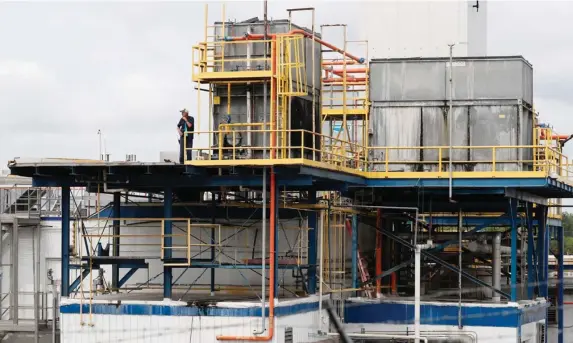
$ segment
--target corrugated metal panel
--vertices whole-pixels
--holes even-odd
[[[384,59],[372,60],[370,64],[370,95],[372,101],[441,101],[449,99],[449,60],[445,58],[428,58],[424,59]],[[522,56],[514,57],[455,58],[452,71],[454,83],[453,100],[503,99],[521,99],[532,105],[533,100],[532,67]]]

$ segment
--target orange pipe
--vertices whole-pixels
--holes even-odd
[[[358,73],[365,73],[367,72],[366,68],[356,68],[352,69],[347,69],[346,72],[347,74]],[[328,71],[332,71],[335,74],[339,75],[343,75],[344,74],[344,70],[342,69],[333,69]]]
[[[346,82],[349,83],[353,83],[364,82],[368,79],[364,77],[360,78],[355,78],[347,79]],[[345,81],[343,79],[333,78],[326,78],[322,80],[325,83],[330,83],[341,82]]]
[[[276,251],[275,247],[276,217],[276,176],[273,168],[271,166],[270,183],[270,216],[269,243],[270,247],[269,268],[269,326],[267,336],[216,336],[217,340],[224,341],[269,341],[273,339],[275,322],[274,324],[274,300],[275,296],[274,292],[275,280],[275,259]],[[271,86],[271,116],[276,116],[276,79],[273,78]],[[273,37],[271,44],[271,50],[272,62],[271,67],[273,71],[273,76],[276,69],[276,42]],[[274,156],[276,141],[276,132],[271,133],[271,154]],[[277,120],[271,121],[273,130]]]
[[[375,249],[376,269],[376,276],[382,275],[382,235],[380,231],[382,228],[381,209],[378,209],[377,212],[376,225],[377,229],[376,234],[376,245]],[[382,281],[379,277],[376,281],[376,294],[381,294]]]
[[[565,140],[569,139],[570,135],[561,135],[555,134],[551,136],[552,141],[553,140]],[[545,139],[545,134],[542,130],[540,137],[540,139]]]
[[[324,66],[333,65],[345,65],[343,64],[349,65],[353,65],[357,63],[356,61],[352,60],[348,60],[346,61],[328,61],[322,62],[323,67]]]
[[[393,272],[391,274],[391,290],[393,295],[396,295],[397,293],[397,279],[396,274],[397,273]]]
[[[337,47],[314,36],[314,40],[318,43],[353,60],[358,63],[361,64],[365,62],[364,58],[361,58],[348,53],[345,51]],[[247,35],[236,37],[225,37],[226,42],[227,41],[257,40],[264,39],[264,34],[245,34]],[[312,34],[303,30],[297,29],[293,29],[285,35],[301,34],[308,38],[313,38]],[[276,34],[271,34],[267,36],[273,39],[276,38]]]

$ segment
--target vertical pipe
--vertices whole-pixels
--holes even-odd
[[[544,292],[545,286],[543,276],[543,267],[547,262],[545,250],[545,225],[543,216],[543,212],[542,208],[538,206],[536,209],[535,217],[536,217],[538,225],[537,236],[537,275],[537,287],[539,296],[544,297],[548,294]]]
[[[210,253],[211,263],[215,265],[215,228],[213,225],[211,228],[211,240],[210,245],[211,243]],[[210,295],[213,296],[215,295],[215,268],[210,268]],[[212,205],[211,207],[212,213],[211,223],[215,225],[216,219],[216,205],[215,192],[211,192],[212,197],[211,201]]]
[[[19,221],[17,217],[14,217],[13,221],[12,238],[11,265],[11,307],[13,324],[18,326],[19,314],[18,307],[19,297],[18,292],[19,286],[18,278],[19,280],[18,271],[19,273],[18,258],[18,252],[19,240],[18,236],[19,232]]]
[[[310,211],[308,217],[308,226],[309,226],[307,234],[308,236],[308,261],[309,267],[307,272],[308,276],[308,290],[309,294],[316,294],[317,272],[317,211]],[[312,190],[309,193],[309,203],[312,205],[316,204],[316,191]]]
[[[57,291],[55,282],[51,279],[52,285],[52,297],[53,295],[52,304],[52,343],[56,343],[56,337],[57,307]]]
[[[271,218],[274,218],[274,222],[270,225],[273,226],[271,233],[271,237],[273,246],[271,252],[274,256],[272,258],[273,263],[270,264],[270,268],[274,268],[273,286],[274,290],[273,293],[275,297],[277,296],[278,284],[279,280],[278,275],[278,260],[277,256],[278,252],[278,246],[279,232],[278,227],[280,218],[279,217],[279,189],[276,182],[276,175],[273,168],[271,168],[271,191],[275,194],[271,194],[271,201],[273,202],[271,208]]]
[[[517,301],[517,222],[516,218],[517,206],[517,199],[510,198],[510,209],[511,231],[511,294],[511,301]]]
[[[164,220],[164,235],[163,239],[164,247],[164,263],[172,258],[172,221],[167,219],[172,219],[172,211],[173,193],[171,187],[166,187],[164,190]],[[164,273],[163,271],[164,280],[163,291],[164,299],[171,299],[172,295],[172,268],[164,266]]]
[[[61,210],[62,214],[61,227],[62,228],[61,235],[61,254],[62,258],[61,263],[61,297],[69,297],[69,287],[70,283],[69,278],[69,269],[70,257],[69,253],[70,233],[70,186],[61,186]]]
[[[564,343],[564,308],[563,310],[564,302],[564,227],[560,227],[558,231],[558,240],[559,248],[558,257],[559,255],[558,264],[557,286],[558,290],[557,309],[558,329],[558,343]]]
[[[34,343],[39,343],[39,300],[38,296],[39,284],[39,265],[40,261],[39,254],[40,256],[39,247],[39,240],[37,236],[41,227],[38,226],[32,229],[32,247],[33,263],[32,267],[33,279],[33,296],[34,304],[33,302],[34,314]]]
[[[449,143],[449,151],[448,155],[449,165],[449,198],[451,202],[453,198],[452,184],[453,172],[453,158],[452,154],[453,134],[452,126],[453,122],[453,115],[452,111],[453,103],[453,80],[452,76],[453,60],[453,50],[454,44],[450,44],[449,47],[449,83],[449,104],[448,117]]]
[[[415,339],[415,343],[420,343],[420,304],[421,298],[420,300],[421,276],[421,250],[420,246],[416,245],[415,248],[415,304],[414,311],[415,309],[414,317]]]
[[[460,207],[458,214],[458,248],[459,252],[458,257],[458,269],[459,267],[458,276],[458,291],[459,295],[458,300],[458,328],[461,329],[463,328],[462,321],[462,261],[463,263],[462,256],[462,250],[463,252],[462,243],[463,245],[462,238],[462,224],[463,222],[462,211]]]
[[[323,295],[323,275],[324,253],[324,214],[324,210],[321,210],[320,220],[319,225],[319,236],[318,241],[320,242],[319,253],[319,313],[319,319],[320,317],[318,331],[322,332],[323,313],[322,309],[323,307],[322,303]]]
[[[381,209],[377,209],[376,226],[377,227],[376,234],[375,260],[376,276],[382,275],[382,232],[381,234],[382,226]],[[382,282],[381,278],[377,278],[376,283],[376,296],[380,298]]]
[[[316,124],[316,88],[316,66],[315,59],[316,51],[315,28],[315,10],[316,9],[312,8],[312,22],[311,26],[312,34],[312,70],[311,69],[312,77],[312,128],[313,134],[312,141],[313,155],[313,161],[317,161],[316,154],[316,141],[318,137],[314,136],[317,131]],[[319,66],[318,71],[320,72],[321,68]],[[304,154],[300,157],[304,158]]]
[[[496,232],[493,237],[492,252],[492,286],[496,289],[501,289],[501,232]],[[500,295],[496,292],[492,292],[493,295],[492,298],[494,302],[500,302]]]
[[[261,232],[262,230],[261,241],[261,258],[262,262],[261,279],[262,307],[263,307],[261,315],[262,317],[262,326],[261,333],[266,330],[265,326],[266,320],[265,310],[266,298],[266,291],[265,287],[266,283],[266,266],[267,262],[266,251],[266,242],[267,220],[267,168],[263,167],[263,177],[262,184],[263,182],[262,195],[263,200],[262,217],[262,225]],[[266,0],[265,3],[266,6]],[[266,90],[266,84],[265,87]]]
[[[396,272],[392,272],[391,275],[391,289],[392,295],[397,295],[397,279]]]
[[[527,237],[527,289],[528,299],[533,299],[534,295],[534,285],[536,280],[535,269],[534,247],[533,226],[533,209],[531,203],[526,203]]]
[[[113,238],[112,242],[113,248],[113,256],[117,258],[120,254],[119,248],[120,240],[119,236],[120,232],[120,221],[119,219],[121,215],[120,213],[121,203],[120,192],[114,192],[113,195],[113,218],[115,218],[113,221]],[[112,290],[118,290],[119,270],[119,265],[115,263],[112,267]]]
[[[351,268],[352,274],[352,288],[357,289],[358,287],[358,277],[357,273],[358,265],[358,217],[355,213],[352,217],[352,270]]]

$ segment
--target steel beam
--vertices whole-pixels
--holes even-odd
[[[13,324],[18,325],[19,316],[18,305],[19,298],[18,293],[19,288],[18,281],[19,277],[18,274],[19,268],[18,249],[19,243],[18,245],[19,237],[18,239],[19,229],[19,219],[15,216],[13,220],[12,235],[11,262],[11,271],[10,275],[11,279],[11,307]]]
[[[535,252],[533,232],[533,207],[531,203],[526,203],[526,210],[527,232],[527,281],[527,289],[528,299],[533,299],[534,297],[535,284],[537,284],[537,275],[535,271]]]
[[[557,308],[558,330],[558,343],[564,343],[564,310],[563,305],[564,307],[564,228],[560,227],[558,233],[558,244],[559,248],[558,257],[558,266],[557,285],[558,291]]]
[[[120,220],[113,220],[113,234],[114,236],[112,242],[112,256],[118,257],[120,254],[119,248],[120,242],[119,234],[120,236]],[[113,195],[113,218],[121,218],[121,193],[116,191]],[[119,289],[119,265],[112,265],[112,289]]]
[[[132,268],[118,281],[117,288],[121,288],[135,273],[139,268],[137,267],[133,267],[135,268]]]
[[[351,248],[352,264],[351,270],[352,278],[352,288],[357,289],[358,287],[358,275],[357,271],[358,267],[358,217],[356,214],[352,216],[352,250]]]
[[[308,230],[307,234],[308,238],[308,260],[309,268],[307,272],[308,286],[308,294],[315,294],[317,286],[317,247],[318,217],[316,211],[310,211],[308,214]],[[309,204],[316,204],[316,191],[310,191],[308,196]]]
[[[511,223],[511,281],[510,285],[511,289],[511,296],[510,300],[514,302],[517,301],[517,238],[517,199],[511,198],[509,200],[509,212]]]
[[[548,232],[546,225],[547,207],[541,206],[537,206],[535,214],[538,222],[537,245],[537,263],[539,296],[544,297],[548,297],[548,291],[547,276],[548,270],[548,255],[549,251],[548,246]]]
[[[61,297],[68,297],[70,292],[69,288],[70,284],[69,266],[70,262],[70,256],[69,252],[70,244],[70,186],[61,186],[61,210],[62,214],[61,227],[61,277]]]
[[[167,260],[171,259],[172,255],[172,236],[172,224],[171,220],[164,220],[164,236],[163,240],[164,244],[164,259]],[[164,280],[163,291],[165,299],[171,299],[172,295],[172,268],[170,267],[164,266],[164,273],[163,271]],[[170,187],[164,188],[164,218],[172,218],[173,191]]]
[[[69,287],[70,291],[70,292],[74,292],[75,290],[85,278],[89,275],[90,271],[88,268],[82,270],[80,276],[79,275]]]
[[[215,263],[215,245],[214,247],[215,241],[215,228],[213,225],[211,228],[211,240],[210,245],[211,243],[210,253],[211,263]],[[215,290],[215,268],[210,268],[210,292],[211,296],[214,296]],[[211,223],[214,224],[216,223],[216,218],[215,213],[216,203],[215,192],[212,192],[211,195],[212,199],[211,200],[212,212]]]

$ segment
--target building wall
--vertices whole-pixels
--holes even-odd
[[[90,317],[88,304],[84,300],[83,313],[78,313],[79,300],[67,300],[63,305],[61,317],[62,343],[123,342],[123,343],[148,342],[198,343],[217,342],[216,335],[229,335],[250,336],[261,328],[260,308],[253,307],[255,303],[226,303],[211,311],[203,309],[205,315],[187,315],[197,310],[176,302],[172,305],[159,302],[136,303],[130,302],[131,308],[116,305],[99,303],[93,307],[93,313]],[[318,335],[319,312],[317,298],[289,301],[277,306],[276,326],[272,342],[281,343],[285,342],[285,328],[292,328],[293,342],[317,342],[324,341],[326,337]],[[259,315],[241,316],[243,312],[255,312],[259,309]],[[148,311],[157,315],[144,314],[140,311]],[[329,323],[325,319],[324,328],[328,328]],[[325,311],[322,311],[323,318],[327,318]],[[226,317],[221,313],[230,313]],[[294,314],[286,314],[292,310]],[[266,328],[269,328],[267,319]]]
[[[394,1],[372,1],[366,2],[360,6],[361,24],[361,31],[358,36],[368,38],[369,46],[369,56],[377,58],[412,57],[432,57],[449,55],[449,43],[467,42],[467,44],[459,44],[454,49],[455,56],[475,56],[486,55],[487,39],[487,1],[479,1],[479,11],[473,7],[477,1],[458,0],[454,1]]]

